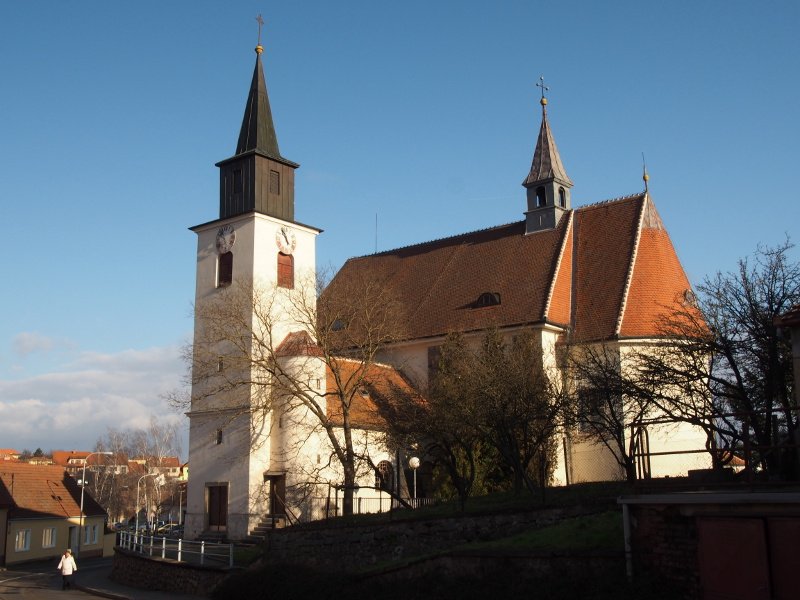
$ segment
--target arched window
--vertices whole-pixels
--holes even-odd
[[[392,464],[388,461],[384,460],[377,465],[376,476],[376,483],[375,487],[383,490],[390,491],[394,491],[394,470]]]
[[[544,186],[537,188],[536,193],[536,207],[542,207],[546,205],[546,194]]]
[[[230,285],[232,281],[233,263],[233,254],[229,251],[218,256],[218,270],[217,287],[226,287]]]
[[[559,191],[559,206],[564,207],[566,207],[566,192],[564,188],[560,186]]]
[[[294,273],[293,256],[289,254],[279,253],[277,261],[277,280],[278,286],[289,289],[293,289],[294,285]]]

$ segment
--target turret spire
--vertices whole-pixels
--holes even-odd
[[[544,77],[535,85],[541,88],[542,119],[530,171],[522,184],[527,190],[526,229],[528,233],[555,227],[563,212],[570,209],[570,189],[573,185],[564,168],[548,122],[546,108],[548,102],[545,93],[550,88],[544,84]]]

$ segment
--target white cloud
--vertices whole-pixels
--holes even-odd
[[[35,332],[23,332],[16,335],[12,341],[12,348],[17,355],[26,356],[35,352],[41,352],[45,353],[51,351],[55,345],[55,341],[51,338]]]
[[[108,428],[133,429],[146,427],[152,415],[163,420],[180,423],[184,457],[187,450],[186,435],[188,424],[184,416],[171,409],[163,398],[165,394],[181,386],[185,368],[178,345],[108,354],[85,352],[80,354],[64,369],[24,379],[0,380],[0,438],[3,446],[20,450],[41,448],[46,451],[54,449],[91,449]]]

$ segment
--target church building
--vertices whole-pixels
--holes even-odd
[[[624,362],[625,353],[658,338],[658,322],[691,288],[649,191],[573,207],[572,183],[561,160],[548,119],[546,98],[541,94],[541,124],[530,169],[522,183],[520,221],[348,260],[328,288],[335,290],[338,282],[373,278],[391,287],[405,314],[406,337],[381,352],[377,376],[397,381],[411,381],[423,390],[438,351],[449,333],[459,332],[477,339],[492,327],[509,337],[522,330],[534,332],[542,350],[542,362],[550,369],[559,370],[558,346],[568,334],[572,343],[610,345]],[[220,162],[219,218],[191,228],[198,235],[196,307],[201,307],[238,282],[268,284],[278,291],[269,308],[270,336],[282,359],[313,347],[308,328],[293,321],[283,291],[291,290],[314,300],[316,292],[308,276],[315,272],[315,239],[321,230],[294,220],[294,176],[298,164],[280,155],[258,46],[253,76],[235,155]],[[255,392],[208,390],[207,381],[193,385],[190,418],[190,478],[186,523],[187,538],[218,531],[230,539],[243,539],[265,516],[286,510],[313,519],[312,511],[290,503],[287,489],[300,483],[305,464],[319,463],[321,454],[327,456],[324,437],[285,427],[287,415],[276,412],[258,417],[240,408],[253,405]],[[564,432],[553,484],[622,478],[619,466],[606,449]],[[673,428],[666,435],[650,432],[649,451],[702,448],[704,440],[694,430]],[[304,375],[322,391],[331,386],[322,363]],[[319,478],[310,495],[327,496],[339,473],[332,467],[327,487]],[[652,465],[653,476],[679,474],[667,458]],[[365,432],[375,425],[366,398],[360,410]],[[393,452],[376,451],[374,461],[393,462]],[[217,369],[224,380],[226,353],[220,349]],[[203,325],[195,319],[195,353]],[[366,474],[361,485],[375,486],[375,479]],[[288,458],[287,447],[296,448]]]

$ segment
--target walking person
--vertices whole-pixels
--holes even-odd
[[[70,549],[66,549],[64,555],[62,556],[57,568],[62,574],[62,590],[71,589],[72,585],[73,573],[77,570],[77,566]]]

